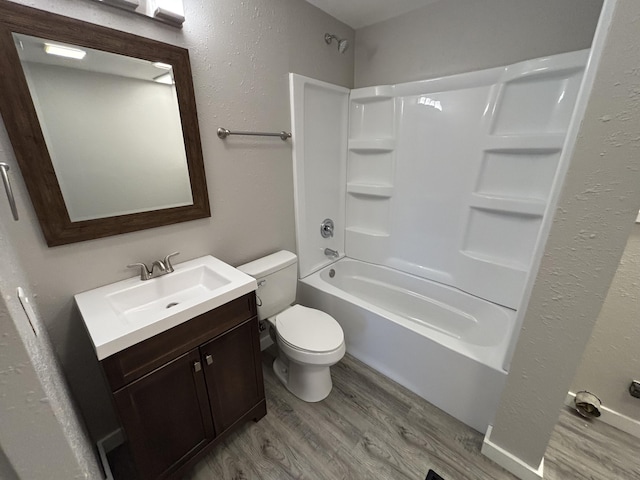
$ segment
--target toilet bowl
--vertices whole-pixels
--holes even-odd
[[[332,387],[330,368],[344,356],[346,350],[343,330],[334,318],[324,312],[297,304],[293,305],[297,283],[297,257],[292,252],[281,251],[237,267],[242,271],[254,277],[258,282],[257,298],[259,319],[268,321],[274,333],[279,352],[278,357],[273,364],[274,373],[290,392],[306,402],[318,402],[327,397],[331,391]]]
[[[318,310],[298,305],[294,305],[283,312],[269,319],[275,329],[279,354],[273,364],[274,373],[290,392],[306,402],[319,402],[328,396],[332,388],[330,368],[343,358],[346,351],[343,332],[337,321],[327,314]]]

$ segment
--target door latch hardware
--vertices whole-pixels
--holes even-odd
[[[633,380],[630,385],[629,388],[629,392],[633,397],[640,398],[640,381],[636,380]]]

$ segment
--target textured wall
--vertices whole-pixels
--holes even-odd
[[[602,401],[604,406],[640,422],[640,400],[629,396],[628,385],[632,379],[640,380],[640,303],[640,225],[635,225],[599,316],[591,338],[583,355],[582,360],[572,384],[572,391],[588,390],[596,394]]]
[[[329,31],[353,41],[354,31],[302,0],[192,0],[185,2],[186,22],[182,30],[91,1],[59,0],[20,0],[21,3],[186,47],[190,52],[207,179],[212,209],[212,218],[55,248],[47,248],[20,175],[4,126],[0,126],[0,161],[10,163],[21,221],[13,224],[6,202],[0,202],[0,221],[7,223],[7,230],[22,260],[39,306],[76,397],[86,415],[93,437],[99,437],[114,427],[115,420],[93,351],[73,302],[73,294],[129,277],[133,274],[124,265],[137,261],[149,262],[176,250],[181,251],[178,262],[210,253],[231,264],[238,264],[282,248],[295,250],[291,146],[277,139],[231,137],[225,143],[215,136],[218,125],[233,129],[278,131],[290,128],[287,73],[292,72],[351,87],[353,74],[353,49],[341,56],[335,47],[324,44],[324,32]]]
[[[636,61],[640,54],[640,36],[637,25],[640,14],[640,3],[635,0],[619,0],[571,160],[539,271],[533,289],[520,336],[494,425],[491,440],[536,469],[543,456],[564,400],[619,262],[640,205],[640,149],[637,127],[640,123],[640,80]]]
[[[603,0],[441,0],[423,8],[377,24],[357,30],[355,82],[357,87],[405,82],[506,65],[527,59],[588,48],[591,42]]]
[[[100,471],[85,431],[79,421],[78,413],[69,397],[67,389],[43,327],[36,314],[33,319],[36,338],[15,292],[17,286],[27,284],[11,244],[8,240],[4,223],[0,225],[0,339],[0,479],[7,480],[91,479],[99,478]]]

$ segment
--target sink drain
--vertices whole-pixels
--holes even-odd
[[[179,302],[172,302],[167,305],[166,304],[166,309],[168,309],[175,306],[179,304]]]

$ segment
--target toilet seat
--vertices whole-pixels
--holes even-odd
[[[295,305],[275,316],[276,330],[278,337],[291,348],[304,352],[313,353],[329,353],[340,349],[344,343],[344,334],[341,327],[335,319],[326,313],[319,310],[299,305]]]
[[[279,346],[282,346],[283,344],[290,349],[294,350],[299,353],[303,354],[320,355],[328,355],[339,351],[343,349],[344,343],[339,344],[337,347],[331,350],[319,351],[304,349],[292,344],[284,339],[278,335]]]

